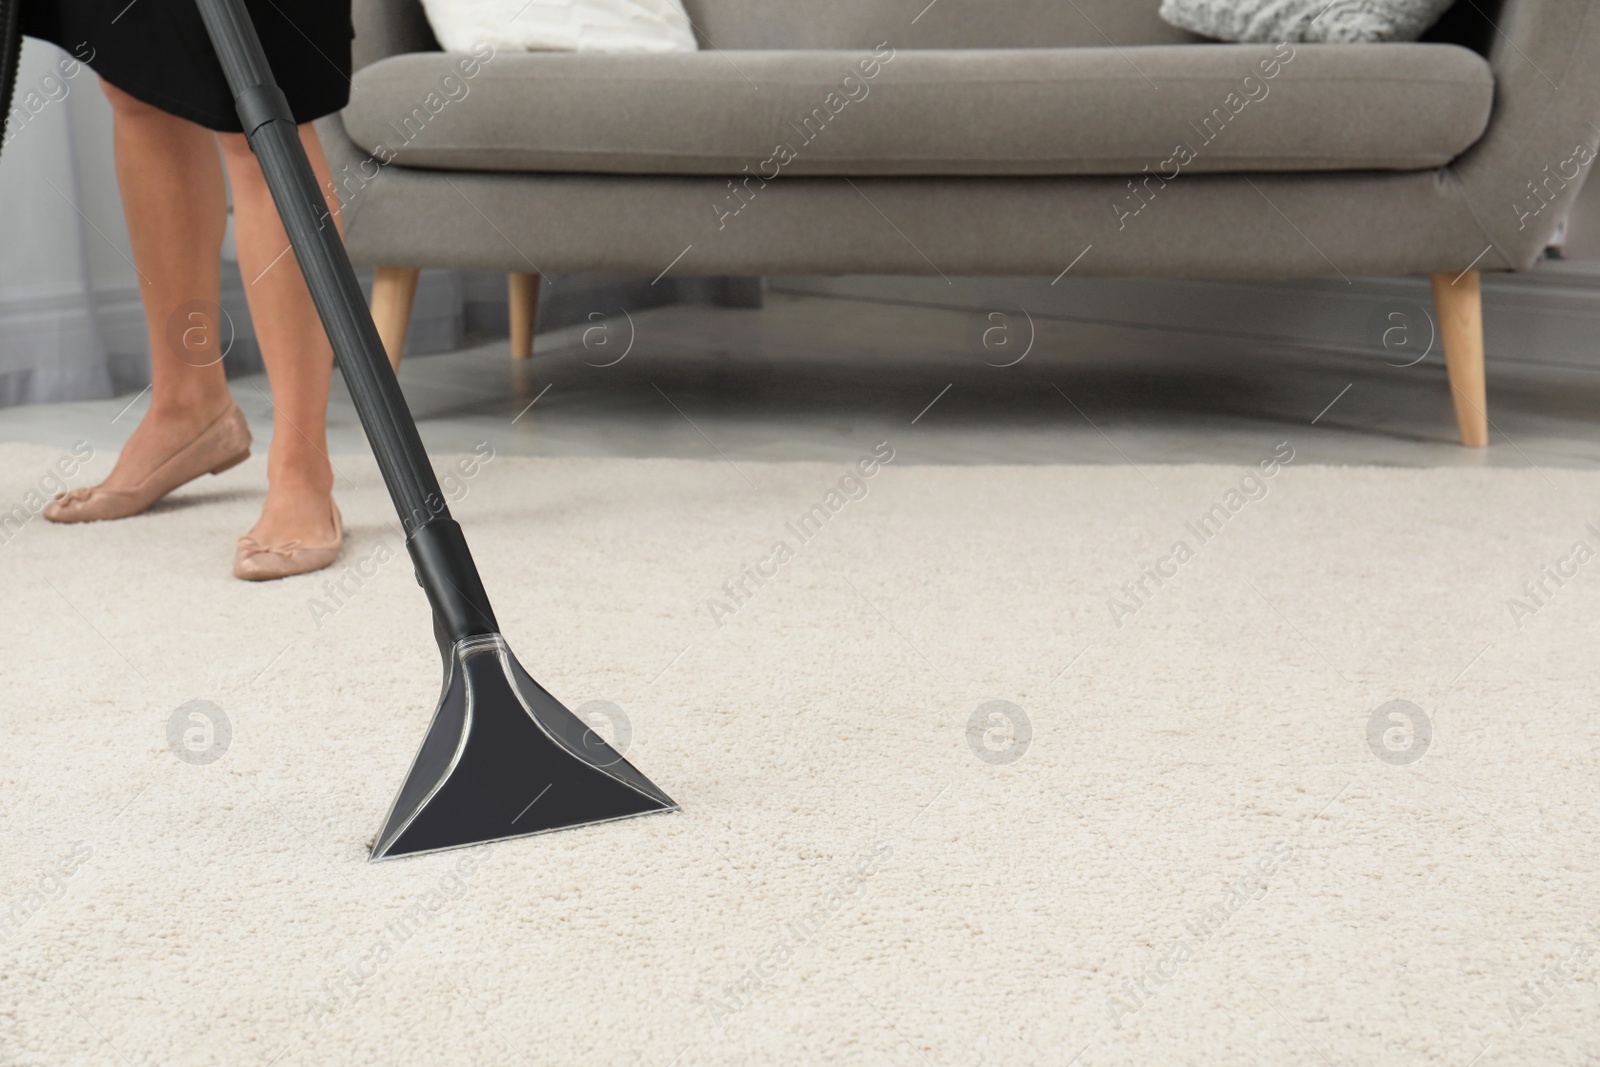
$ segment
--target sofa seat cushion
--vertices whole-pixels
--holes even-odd
[[[360,70],[343,119],[350,136],[380,163],[451,170],[685,175],[934,176],[1042,176],[1165,173],[1428,169],[1446,164],[1475,142],[1486,128],[1494,95],[1493,75],[1482,57],[1458,46],[1435,44],[1309,45],[1192,45],[1121,48],[900,51],[704,51],[685,55],[499,54],[476,61],[443,52],[394,56]]]

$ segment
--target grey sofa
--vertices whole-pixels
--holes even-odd
[[[1600,135],[1600,5],[1589,0],[1462,0],[1424,44],[1231,46],[1200,41],[1159,21],[1153,0],[687,0],[702,50],[693,54],[619,56],[481,51],[474,56],[439,53],[416,0],[356,0],[356,72],[350,107],[321,124],[353,259],[379,267],[373,312],[397,361],[418,267],[502,270],[512,275],[514,348],[526,349],[540,272],[612,271],[651,275],[832,273],[1153,275],[1196,278],[1431,273],[1462,441],[1488,443],[1478,271],[1526,269],[1538,259],[1579,189]]]

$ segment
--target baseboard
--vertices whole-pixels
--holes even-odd
[[[845,275],[770,278],[770,291],[979,311],[989,308],[1019,309],[1041,317],[1159,332],[1178,352],[1229,340],[1266,347],[1310,348],[1388,357],[1383,336],[1396,311],[1417,322],[1432,308],[1428,282],[1420,277],[1244,282],[1155,279],[963,277],[950,282],[917,277]],[[135,286],[96,292],[97,338],[78,290],[24,292],[0,302],[0,332],[8,339],[0,363],[0,406],[49,399],[86,399],[141,387],[149,382],[144,315]],[[1484,275],[1486,345],[1489,360],[1600,371],[1600,270],[1595,265],[1555,262],[1529,273]],[[408,356],[457,350],[470,332],[503,333],[506,326],[504,275],[428,269],[420,278],[407,345]],[[551,276],[541,294],[539,332],[558,330],[600,315],[676,303],[729,303],[721,289],[682,291],[628,276],[578,274]],[[263,369],[237,267],[224,263],[222,303],[234,336],[224,363],[231,378]],[[759,286],[738,287],[742,298],[759,301]],[[357,271],[369,289],[371,269]]]
[[[1271,282],[1186,281],[1169,279],[960,277],[947,281],[919,277],[846,275],[769,278],[769,291],[891,302],[976,312],[988,309],[1020,310],[1034,316],[1163,333],[1180,352],[1186,343],[1213,348],[1219,339],[1259,345],[1319,349],[1388,357],[1394,353],[1384,347],[1389,325],[1398,321],[1424,323],[1420,312],[1432,313],[1431,291],[1426,277],[1318,279]],[[1485,274],[1483,283],[1487,353],[1490,360],[1600,370],[1600,353],[1593,339],[1600,330],[1600,272],[1592,265],[1554,263],[1526,274]]]
[[[136,286],[105,290],[96,294],[97,317],[106,351],[110,372],[118,391],[141,388],[149,382],[148,343],[143,309]],[[459,347],[465,335],[460,272],[430,269],[421,274],[406,348],[409,355],[448,351]],[[223,262],[220,305],[225,313],[225,368],[230,379],[264,371],[244,288],[236,263]],[[364,292],[370,294],[372,271],[369,267],[356,269]],[[0,311],[0,330],[7,326]]]
[[[86,399],[111,396],[114,387],[105,365],[104,353],[91,310],[85,303],[81,288],[72,286],[12,289],[0,304],[0,384],[0,407],[69,397]]]
[[[44,400],[86,399],[143,388],[150,381],[146,322],[138,288],[128,285],[96,291],[92,323],[80,290],[73,286],[49,293],[27,292],[0,304],[0,332],[8,339],[0,354],[0,406]],[[456,351],[471,333],[506,334],[509,320],[504,274],[425,269],[420,275],[407,336],[406,355],[411,357]],[[538,328],[542,334],[602,316],[680,302],[724,302],[728,279],[693,279],[697,287],[687,292],[678,284],[652,286],[650,279],[619,275],[575,274],[548,277],[541,294]],[[230,379],[264,370],[238,264],[223,261],[221,285],[226,351],[224,366]],[[759,289],[759,279],[735,286],[737,299],[748,302]],[[357,277],[369,297],[373,270],[358,266]],[[49,345],[48,354],[38,354],[39,345]]]
[[[540,335],[627,312],[676,304],[706,304],[718,306],[760,307],[763,279],[756,277],[688,277],[658,282],[650,277],[594,273],[546,275],[540,290],[536,329]],[[509,329],[506,275],[493,272],[462,272],[466,328],[470,333],[507,334]]]
[[[607,318],[623,312],[683,302],[681,295],[673,285],[651,286],[651,279],[625,275],[586,273],[545,275],[540,288],[536,327],[537,334],[544,334],[591,320],[596,316]],[[510,331],[506,276],[503,272],[462,272],[466,326],[473,333],[504,335]]]

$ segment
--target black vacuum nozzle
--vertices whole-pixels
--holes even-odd
[[[457,641],[450,654],[443,694],[425,739],[378,835],[370,857],[374,860],[441,850],[676,809],[675,803],[581,720],[526,674],[498,633]]]
[[[674,809],[677,805],[530,677],[515,660],[502,636],[464,537],[447,509],[429,457],[393,372],[286,99],[278,87],[243,0],[195,0],[233,94],[243,130],[260,166],[407,538],[420,583],[427,592],[445,662],[445,688],[423,744],[373,845],[372,860],[410,855]],[[16,4],[0,0],[0,23],[14,20]]]

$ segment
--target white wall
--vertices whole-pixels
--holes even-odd
[[[1576,261],[1600,263],[1600,180],[1587,180],[1567,221],[1564,234],[1563,251],[1568,258]]]

